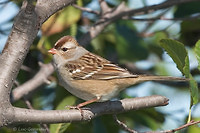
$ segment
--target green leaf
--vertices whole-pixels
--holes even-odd
[[[64,98],[59,104],[56,108],[56,110],[65,109],[66,106],[69,105],[74,105],[76,100],[77,99],[73,96],[69,96],[65,98]]]
[[[76,24],[72,24],[70,27],[70,35],[72,36],[76,36],[77,32],[77,24],[75,23]]]
[[[198,89],[197,82],[195,81],[190,73],[189,63],[189,59],[187,53],[187,52],[183,44],[177,41],[176,41],[169,39],[162,39],[160,42],[160,44],[167,52],[176,64],[178,69],[182,72],[182,74],[186,76],[186,77],[190,79],[189,84],[190,91],[191,95],[191,107],[195,104],[199,103],[198,102]],[[196,48],[199,53],[199,48],[198,47],[199,43]]]
[[[198,68],[200,71],[200,40],[196,42],[198,43],[195,44],[195,50],[194,48],[195,51],[198,63]]]
[[[55,133],[64,133],[70,125],[72,123],[62,123],[58,124],[51,124],[50,127],[50,132]]]
[[[188,75],[189,68],[189,63],[187,52],[183,44],[177,41],[169,39],[162,39],[160,42],[160,44],[167,52],[176,64],[178,69],[182,72],[183,75]],[[186,70],[187,68],[188,70]]]
[[[198,87],[197,83],[193,78],[191,74],[190,75],[190,81],[189,82],[191,94],[192,99],[191,104],[192,102],[191,106],[198,103],[198,93],[199,95],[198,91]]]
[[[51,124],[50,127],[50,132],[57,133],[64,133],[70,125],[72,123],[62,123],[58,124]],[[56,108],[57,110],[61,109],[65,109],[65,106],[68,105],[74,105],[76,99],[74,98],[76,97],[70,96],[67,97],[61,101],[57,107]]]
[[[189,62],[189,58],[190,57],[186,56],[185,61],[185,67],[184,65],[183,70],[185,77],[189,78],[190,76],[190,71]]]
[[[42,32],[44,35],[48,35],[48,36],[58,33],[63,32],[71,26],[69,25],[75,24],[80,20],[81,16],[81,12],[80,10],[73,7],[73,6],[69,6],[51,16],[42,26]],[[81,0],[78,1],[79,6],[81,6],[82,2]]]

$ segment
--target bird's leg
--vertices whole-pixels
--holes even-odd
[[[71,109],[78,109],[81,113],[82,118],[83,116],[83,110],[80,108],[91,103],[96,102],[100,99],[100,97],[96,97],[96,98],[89,100],[79,104],[76,106],[65,106],[68,107]]]
[[[97,98],[92,99],[85,102],[81,103],[77,105],[77,108],[79,108],[94,102],[97,102],[100,98],[97,97]]]

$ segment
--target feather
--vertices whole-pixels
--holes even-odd
[[[70,72],[73,79],[82,80],[90,79],[99,80],[112,79],[121,78],[138,77],[138,75],[134,75],[127,71],[127,70],[120,67],[114,64],[113,64],[109,61],[91,53],[87,53],[79,59],[77,60],[67,62],[65,66],[66,66],[67,70]]]

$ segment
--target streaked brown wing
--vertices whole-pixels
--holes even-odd
[[[73,79],[77,79],[81,80],[86,79],[92,79],[96,80],[111,79],[128,77],[138,77],[138,75],[134,75],[130,74],[127,70],[120,67],[116,65],[111,63],[107,60],[96,55],[89,53],[80,58],[79,61],[75,60],[76,61],[71,61],[66,64],[67,70],[70,72]]]

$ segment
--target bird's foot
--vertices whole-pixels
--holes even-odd
[[[79,105],[75,106],[72,106],[69,105],[65,106],[65,108],[74,109],[76,109],[80,111],[82,118],[83,119],[84,118],[84,114],[83,111]]]

